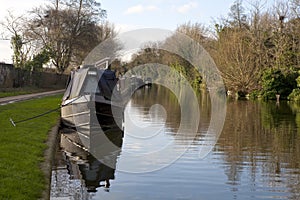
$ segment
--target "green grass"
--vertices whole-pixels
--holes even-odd
[[[0,92],[0,98],[12,96],[14,96],[28,94],[41,92],[48,91],[45,89],[43,89],[31,87],[26,87],[24,88],[17,88],[1,89]]]
[[[46,142],[49,130],[56,124],[59,117],[59,110],[44,116],[26,122],[20,123],[14,128],[9,121],[10,116],[16,121],[28,118],[58,107],[62,96],[52,96],[49,97],[1,106],[0,107],[0,199],[36,199],[41,198],[42,193],[45,188],[46,180],[40,166],[44,159],[43,153],[46,148]]]

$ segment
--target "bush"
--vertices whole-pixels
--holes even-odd
[[[262,98],[266,100],[276,100],[276,94],[280,94],[275,90],[270,90],[272,91],[266,91],[262,94]]]
[[[300,89],[300,76],[298,76],[296,80],[297,84],[297,88],[298,86]],[[300,74],[300,71],[297,73]]]
[[[288,95],[288,100],[295,101],[300,101],[300,88],[296,88],[296,90],[295,88],[289,96]]]
[[[295,101],[300,101],[300,75],[296,78],[297,88],[293,89],[293,90],[288,97],[288,100]],[[298,71],[298,74],[300,74],[300,71]]]
[[[285,73],[278,69],[269,69],[264,72],[262,78],[262,97],[265,99],[276,99],[276,94],[280,94],[280,98],[286,99],[288,96],[297,85],[296,79],[297,75],[297,73],[293,71],[289,71]]]
[[[252,91],[249,95],[249,99],[253,99],[252,100],[260,98],[260,91],[259,90],[256,90]]]

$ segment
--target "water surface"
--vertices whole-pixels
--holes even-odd
[[[105,182],[99,180],[94,192],[87,192],[87,182],[82,175],[82,171],[74,169],[80,164],[78,155],[74,157],[64,154],[66,162],[60,166],[72,166],[72,170],[68,167],[54,170],[52,179],[63,177],[66,183],[59,187],[59,181],[52,181],[52,200],[62,195],[61,188],[75,199],[300,199],[300,106],[282,101],[278,105],[276,102],[242,101],[228,100],[226,118],[223,130],[212,152],[203,159],[198,158],[201,147],[201,140],[208,128],[211,119],[210,98],[205,92],[199,95],[200,117],[200,123],[196,137],[190,137],[189,128],[186,127],[186,135],[177,133],[181,119],[181,113],[180,106],[174,94],[164,87],[155,85],[150,88],[144,88],[136,92],[127,105],[125,115],[125,133],[121,146],[121,151],[114,158],[116,170],[108,172],[113,174],[109,187],[105,187]],[[166,166],[168,154],[163,153],[160,161],[152,160],[147,155],[153,151],[162,149],[167,144],[171,144],[174,151],[180,151],[189,144],[187,151],[173,163]],[[129,173],[117,169],[133,168],[141,163],[146,166],[152,162],[163,167],[160,169],[143,173]],[[130,159],[130,154],[145,155],[144,159],[138,161]],[[193,125],[193,119],[186,119],[189,123]],[[75,171],[78,176],[73,176]]]

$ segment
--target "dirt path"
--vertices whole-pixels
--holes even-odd
[[[0,105],[5,105],[11,103],[13,103],[26,100],[37,98],[48,96],[59,94],[61,94],[66,90],[64,89],[60,90],[58,90],[45,92],[30,94],[14,96],[8,97],[0,98]]]

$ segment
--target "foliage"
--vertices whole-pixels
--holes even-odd
[[[26,34],[24,34],[25,32],[25,27],[24,25],[26,22],[22,16],[16,17],[14,16],[12,12],[8,11],[8,14],[3,21],[0,21],[0,26],[1,28],[7,31],[7,35],[4,37],[10,38],[11,47],[13,51],[13,55],[12,59],[15,66],[15,67],[22,68],[24,67],[24,63],[29,59],[29,52],[31,48],[31,43],[28,39]]]
[[[260,93],[262,93],[258,90],[256,90],[252,91],[249,95],[249,98],[252,100],[260,98]]]
[[[226,86],[231,92],[245,95],[250,93],[255,90],[259,89],[259,85],[258,85],[260,73],[264,66],[263,66],[261,61],[263,56],[262,52],[263,50],[263,46],[258,44],[262,43],[263,39],[261,35],[257,33],[259,27],[258,25],[254,26],[254,22],[250,20],[255,17],[246,15],[246,11],[242,4],[242,1],[238,0],[231,6],[228,18],[223,19],[215,25],[216,39],[208,50],[214,59],[222,75]]]
[[[297,88],[293,89],[292,93],[288,96],[288,99],[292,101],[300,101],[300,76],[298,76],[296,80],[297,84]],[[298,74],[300,74],[299,71]]]
[[[23,44],[22,37],[18,34],[17,34],[11,37],[11,43],[14,54],[13,55],[13,62],[16,68],[17,67],[21,67],[23,66],[22,49]]]
[[[262,9],[263,7],[259,2],[251,3],[249,8],[246,10],[241,1],[237,0],[233,5],[227,18],[223,18],[215,26],[215,40],[211,42],[207,49],[215,61],[220,70],[226,86],[231,92],[236,93],[240,92],[245,93],[252,93],[252,91],[259,90],[264,87],[264,96],[270,98],[275,93],[279,92],[286,97],[291,90],[288,88],[294,88],[294,80],[291,80],[291,84],[276,82],[271,83],[271,79],[262,85],[261,76],[269,69],[281,69],[284,75],[283,79],[295,78],[293,73],[287,72],[299,68],[300,54],[299,42],[300,40],[300,21],[296,11],[299,6],[296,2],[292,2],[293,6],[285,6],[288,4],[283,2],[279,3],[271,10],[267,12]],[[285,86],[288,87],[283,91]]]
[[[100,8],[100,4],[93,0],[80,0],[72,1],[65,0],[61,1],[57,1],[44,7],[37,8],[32,11],[33,15],[32,20],[29,21],[28,32],[32,39],[38,41],[43,45],[40,47],[49,49],[52,62],[56,66],[58,71],[62,73],[74,61],[77,66],[82,62],[87,53],[91,50],[101,41],[99,36],[102,30],[97,24],[105,17],[106,11]]]
[[[280,98],[286,99],[288,96],[296,86],[295,76],[295,72],[291,71],[285,73],[285,74],[279,69],[269,69],[264,72],[262,76],[262,97],[265,99],[276,99],[276,94],[280,94]]]
[[[63,73],[68,67],[80,65],[89,52],[102,41],[115,36],[114,26],[104,20],[106,16],[106,11],[101,8],[101,4],[93,0],[76,0],[72,1],[66,0],[51,0],[44,6],[33,8],[28,15],[20,17],[15,17],[11,14],[6,18],[6,22],[1,22],[2,27],[8,30],[9,34],[12,39],[11,41],[14,52],[14,63],[16,67],[41,69],[42,64],[51,60],[52,64],[57,68],[58,72]]]
[[[45,49],[44,48],[41,52],[33,56],[32,60],[29,61],[25,63],[25,68],[29,69],[30,70],[41,70],[43,66],[43,64],[45,64],[49,62],[50,61],[50,57],[51,55],[49,51]]]
[[[183,59],[179,56],[175,54],[159,48],[155,47],[148,47],[133,55],[133,59],[130,62],[123,65],[123,69],[118,69],[122,74],[129,70],[131,74],[144,76],[149,77],[149,76],[155,79],[159,79],[163,81],[166,81],[173,84],[180,84],[183,77],[191,84],[194,89],[200,89],[200,85],[202,82],[202,77],[195,67],[190,64],[190,63]],[[135,74],[134,68],[138,66],[143,66],[141,65],[145,65],[143,73],[145,74]],[[155,69],[160,65],[165,65],[175,70],[163,71],[159,71]]]
[[[297,89],[293,89],[292,93],[288,96],[288,99],[294,101],[300,101],[300,88],[295,88]]]
[[[195,57],[195,52],[191,52],[194,46],[201,44],[214,60],[219,69],[227,89],[234,93],[245,95],[250,94],[254,91],[261,90],[264,98],[275,98],[273,94],[280,93],[282,97],[287,97],[294,87],[294,73],[288,71],[294,71],[300,67],[300,24],[299,11],[300,5],[299,0],[293,0],[289,2],[280,1],[269,10],[264,9],[264,5],[260,1],[249,3],[246,7],[241,0],[235,0],[229,11],[228,15],[216,21],[215,29],[209,33],[210,29],[198,22],[193,23],[189,22],[179,25],[174,34],[165,40],[165,44],[170,43],[176,52],[188,59]],[[102,9],[100,4],[93,0],[54,0],[44,7],[32,9],[31,15],[23,19],[10,16],[4,26],[12,35],[12,45],[14,49],[14,61],[19,67],[29,66],[38,68],[46,61],[48,56],[59,72],[64,72],[67,67],[80,65],[85,58],[93,61],[108,54],[112,55],[120,48],[115,40],[115,33],[113,25],[102,20],[106,18],[106,11]],[[151,51],[137,57],[141,60],[131,62],[129,65],[142,64],[156,59],[149,58],[154,55],[163,60],[162,64],[170,65],[177,63],[184,67],[190,82],[196,87],[202,79],[210,79],[204,75],[195,75],[190,64],[165,53],[158,55]],[[86,55],[100,43],[108,39],[113,39],[95,51],[99,52],[92,58]],[[185,35],[196,42],[177,41],[175,36],[180,33]],[[123,68],[119,66],[119,72],[123,73],[131,67],[127,65]],[[276,74],[275,70],[279,70],[283,73]],[[43,52],[46,48],[48,53]]]
[[[179,32],[184,34],[192,39],[197,42],[201,44],[202,44],[206,41],[208,32],[207,28],[202,24],[198,23],[194,23],[188,22],[187,23],[180,25],[176,30],[176,32]]]

